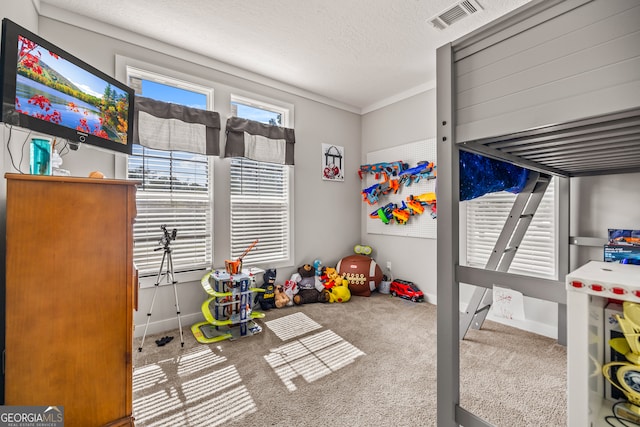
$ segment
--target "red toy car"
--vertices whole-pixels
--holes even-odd
[[[394,296],[399,296],[403,298],[408,299],[414,302],[424,301],[424,295],[422,291],[415,286],[412,282],[398,279],[395,280],[390,283],[390,293]]]

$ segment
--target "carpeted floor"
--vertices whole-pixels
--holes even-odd
[[[355,297],[345,304],[313,304],[268,311],[264,319],[257,320],[263,331],[257,335],[205,345],[195,340],[188,326],[184,327],[185,346],[181,348],[178,330],[146,338],[143,350],[134,352],[134,414],[137,426],[337,426],[436,426],[436,307],[426,303],[414,303],[375,292],[371,297]],[[461,345],[461,405],[497,427],[566,425],[566,348],[547,338],[487,321],[481,331],[471,330]],[[164,346],[157,346],[155,340],[167,335],[174,339]],[[140,345],[139,338],[134,344],[134,350]]]

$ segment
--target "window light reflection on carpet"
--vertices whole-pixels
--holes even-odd
[[[223,356],[217,355],[209,348],[201,349],[200,347],[186,352],[187,353],[179,357],[178,364],[178,375],[182,376],[186,376],[220,363],[224,362],[228,359]]]
[[[167,380],[166,376],[159,365],[154,364],[135,369],[133,375],[133,391],[136,392],[168,381]]]
[[[279,337],[283,341],[300,336],[317,329],[321,328],[322,326],[311,319],[302,312],[298,312],[287,316],[265,322],[266,326]]]
[[[178,390],[172,386],[168,393],[161,391],[134,401],[135,413],[136,420],[144,426],[189,426],[204,425],[212,427],[224,424],[256,411],[256,405],[245,386],[241,384],[242,380],[235,366],[229,366],[201,377],[182,383]],[[185,406],[185,401],[191,402]],[[219,404],[224,401],[224,405]]]
[[[325,376],[355,361],[357,357],[365,355],[365,353],[346,341],[329,329],[310,336],[283,345],[271,350],[270,354],[266,355],[265,359],[284,383],[288,390],[294,391],[298,388],[292,381],[296,378],[301,377],[309,383]]]

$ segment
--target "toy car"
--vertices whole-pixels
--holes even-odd
[[[414,302],[424,301],[424,296],[423,292],[416,287],[412,282],[398,279],[395,280],[390,283],[390,293],[394,296],[399,296],[403,298],[408,299]]]

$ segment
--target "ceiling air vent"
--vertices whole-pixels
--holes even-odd
[[[463,0],[450,7],[437,15],[429,19],[429,21],[436,29],[442,30],[448,27],[464,18],[483,9],[475,0]]]

